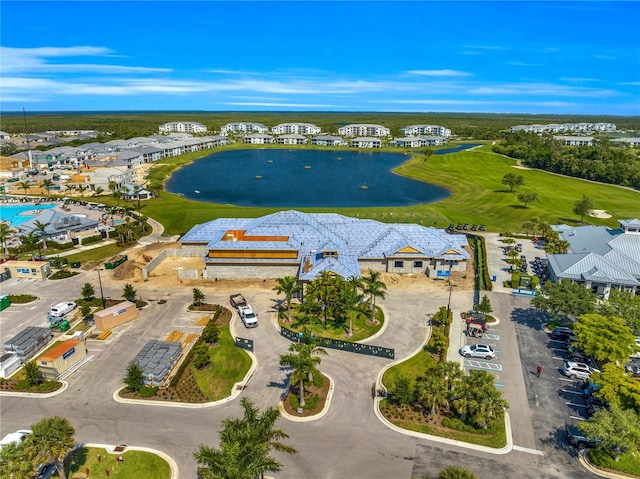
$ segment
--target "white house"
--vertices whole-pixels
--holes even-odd
[[[379,138],[369,137],[359,137],[351,140],[351,147],[358,148],[382,148],[382,142]]]
[[[270,144],[274,142],[273,137],[267,134],[255,133],[244,136],[244,143],[249,144]]]

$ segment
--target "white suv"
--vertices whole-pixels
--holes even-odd
[[[590,375],[594,372],[600,372],[599,370],[591,367],[586,364],[582,363],[574,362],[566,362],[561,370],[563,374],[572,379],[589,380]]]

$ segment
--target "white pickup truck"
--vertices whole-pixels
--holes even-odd
[[[230,296],[230,304],[235,307],[245,327],[249,328],[258,327],[258,321],[257,316],[254,312],[250,305],[246,302],[245,298],[240,294],[235,294]]]

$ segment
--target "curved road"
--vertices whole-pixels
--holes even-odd
[[[285,468],[274,476],[281,478],[405,478],[435,473],[446,465],[459,464],[469,468],[481,477],[589,477],[565,451],[556,454],[553,444],[546,445],[545,456],[516,450],[502,457],[403,435],[388,429],[376,417],[373,409],[372,386],[380,369],[390,362],[384,359],[329,350],[320,367],[335,380],[335,390],[329,413],[317,421],[302,423],[282,419],[280,424],[290,435],[289,443],[296,447],[298,454],[278,456]],[[191,314],[183,310],[193,297],[190,287],[159,289],[151,281],[134,285],[145,299],[169,299],[166,305],[153,304],[134,322],[122,326],[105,342],[89,340],[87,346],[93,358],[68,378],[69,387],[64,393],[49,399],[0,397],[2,434],[24,427],[45,416],[58,415],[68,417],[76,429],[77,441],[90,443],[127,444],[158,449],[172,456],[178,464],[181,478],[194,478],[196,469],[192,454],[199,444],[217,445],[221,420],[240,413],[239,399],[214,407],[194,409],[117,403],[112,398],[113,391],[121,386],[126,365],[149,339],[162,339],[173,329],[193,329]],[[239,336],[253,338],[258,367],[243,394],[252,398],[260,408],[275,405],[283,394],[287,373],[279,367],[279,355],[287,350],[289,343],[279,335],[272,321],[275,293],[260,282],[243,291],[260,314],[260,327],[247,331],[236,318],[233,325]],[[428,327],[425,315],[447,304],[448,289],[435,287],[427,293],[389,286],[387,299],[380,302],[387,314],[388,325],[382,334],[369,343],[395,348],[397,359],[409,355],[423,343]],[[68,291],[78,291],[85,282],[96,282],[92,272],[85,272],[75,277],[59,282],[24,281],[11,280],[3,284],[3,293],[30,292],[42,297],[38,305],[23,309],[30,322],[42,325],[43,315],[56,298],[68,296]],[[208,302],[227,303],[229,294],[236,293],[232,282],[220,282],[201,287]],[[469,309],[473,292],[454,289],[451,305],[454,312]],[[508,319],[513,306],[510,295],[503,300],[492,297],[496,311],[506,319],[501,327],[515,329]],[[526,432],[513,431],[515,443],[523,438],[525,448],[545,448],[545,444]],[[104,274],[105,296],[120,297],[123,283],[113,282]],[[4,326],[18,317],[2,317],[2,341],[11,336]],[[527,404],[511,403],[512,411],[528,410]],[[521,382],[523,374],[518,361],[516,365]],[[524,421],[521,428],[532,427]]]

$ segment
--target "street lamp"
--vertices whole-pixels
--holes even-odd
[[[102,268],[94,268],[98,273],[99,284],[101,297],[103,309],[106,309],[106,305],[104,296],[103,291],[103,287],[102,287],[100,271],[105,270]]]
[[[453,262],[450,262],[449,269],[449,286],[450,284],[449,291],[447,309],[447,322],[449,321],[450,315],[450,307],[452,292],[453,284],[451,280],[451,274]]]

